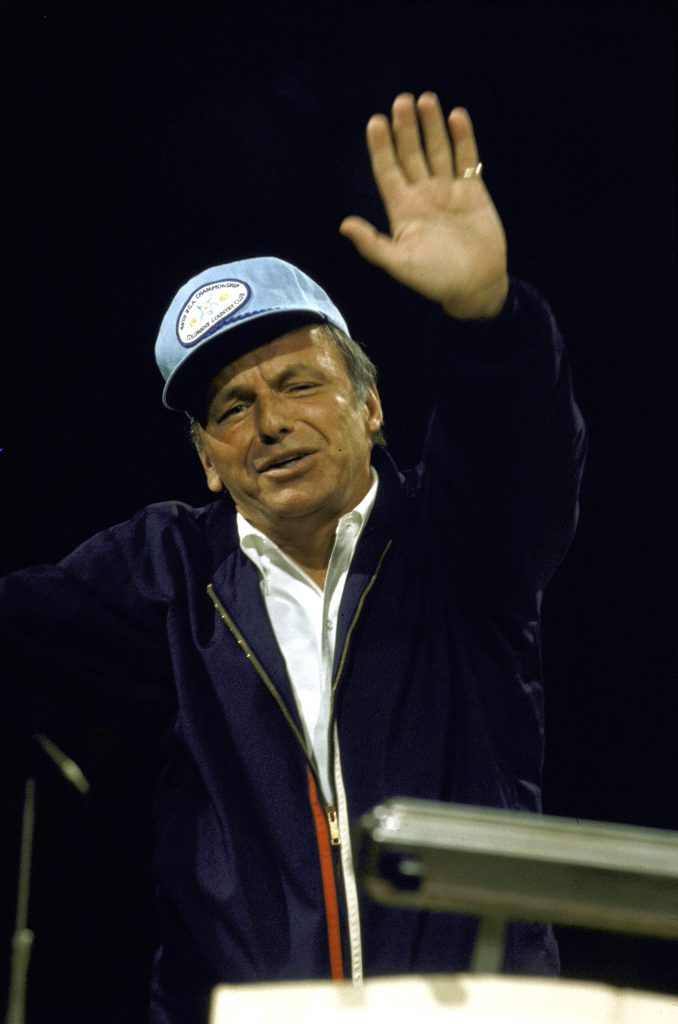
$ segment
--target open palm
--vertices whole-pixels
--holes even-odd
[[[391,124],[384,115],[374,115],[367,124],[367,141],[374,177],[388,217],[390,234],[383,234],[361,217],[351,216],[342,221],[340,229],[365,258],[386,270],[395,279],[441,305],[450,315],[462,319],[494,316],[501,310],[508,290],[504,229],[488,192],[477,172],[478,153],[471,121],[465,109],[454,108],[446,124],[436,95],[425,92],[416,103],[413,96],[403,93],[394,100]]]

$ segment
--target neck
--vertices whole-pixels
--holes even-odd
[[[247,515],[242,508],[237,508],[241,515],[268,537],[322,589],[324,585],[327,570],[334,545],[339,519],[347,512],[356,507],[366,495],[371,485],[371,477],[369,475],[364,487],[357,491],[352,501],[348,502],[347,507],[330,514],[327,509],[319,510],[303,516],[285,518],[261,517],[255,509],[247,508]]]
[[[287,528],[281,532],[265,531],[284,553],[301,567],[308,576],[322,589],[324,585],[327,570],[334,544],[338,521],[338,517],[332,521],[318,526],[307,522],[287,524]]]

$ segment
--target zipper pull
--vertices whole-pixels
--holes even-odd
[[[336,808],[332,805],[328,805],[327,810],[327,816],[330,838],[330,842],[331,846],[336,847],[340,846],[341,842],[338,819]]]

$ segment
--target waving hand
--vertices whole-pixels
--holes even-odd
[[[492,318],[500,312],[508,291],[505,235],[498,215],[480,175],[479,158],[471,120],[464,108],[454,108],[445,122],[437,96],[427,91],[416,102],[412,94],[399,94],[393,103],[391,123],[384,115],[374,115],[367,124],[367,142],[374,177],[388,217],[390,234],[383,234],[361,217],[349,216],[341,223],[340,232],[351,241],[365,259],[383,268],[395,279],[441,305],[448,314],[458,319]]]

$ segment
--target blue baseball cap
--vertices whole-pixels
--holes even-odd
[[[208,385],[220,369],[245,353],[308,323],[330,323],[348,335],[348,328],[340,312],[323,289],[301,270],[286,261],[273,257],[257,257],[210,268],[187,281],[176,294],[162,321],[155,347],[156,362],[164,379],[163,402],[170,409],[189,411],[193,415],[204,410]]]

